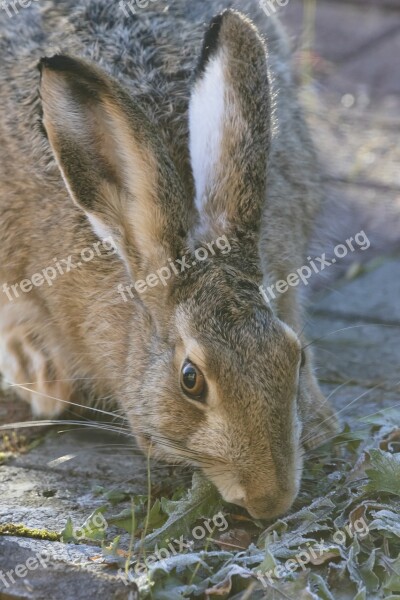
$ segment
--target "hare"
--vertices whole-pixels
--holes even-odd
[[[0,137],[0,372],[32,406],[35,415],[56,416],[64,410],[73,395],[87,389],[98,398],[111,397],[118,401],[141,448],[164,460],[198,467],[214,482],[225,500],[245,507],[253,517],[275,518],[289,509],[298,493],[305,449],[336,431],[336,419],[314,379],[311,348],[305,348],[299,290],[294,286],[267,305],[259,289],[287,276],[305,263],[309,233],[320,204],[321,189],[314,151],[293,89],[286,43],[277,20],[266,17],[255,1],[248,4],[246,17],[230,2],[175,0],[166,7],[162,0],[132,13],[110,0],[56,0],[21,8],[17,15],[0,14]]]

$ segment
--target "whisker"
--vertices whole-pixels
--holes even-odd
[[[326,399],[326,402],[328,402],[333,395],[343,387],[346,385],[347,385],[352,382],[352,379],[348,379],[347,381],[340,384],[332,391]]]
[[[400,327],[400,323],[399,325],[391,323],[392,324],[376,323],[363,323],[361,324],[348,326],[348,327],[338,329],[327,333],[320,337],[315,339],[304,346],[303,349],[305,349],[309,346],[330,336],[336,333],[356,328],[375,327],[387,327],[391,328],[396,327]]]
[[[54,400],[73,406],[94,411],[105,415],[115,417],[115,413],[111,413],[111,412],[100,409],[95,408],[88,405],[84,405],[67,400],[66,400],[46,394],[42,393],[43,392],[38,392],[20,384],[13,384],[13,386],[22,389],[31,393],[34,393],[42,397]]]
[[[371,417],[380,413],[384,413],[386,411],[391,410],[396,407],[399,406],[400,406],[400,402],[399,402],[390,407],[382,409],[380,409],[374,412],[367,415],[362,416],[357,419],[358,421],[362,421],[364,419]],[[396,383],[400,383],[400,379],[399,381]]]
[[[0,431],[6,431],[12,429],[21,429],[33,427],[45,427],[57,425],[79,425],[83,427],[94,428],[109,431],[113,433],[120,433],[129,437],[134,437],[132,433],[130,433],[126,430],[121,429],[104,424],[95,422],[85,422],[69,420],[47,419],[42,420],[28,421],[20,422],[16,422],[3,425],[0,425]]]
[[[400,325],[391,324],[377,323],[363,323],[361,324],[353,325],[335,330],[327,333],[322,336],[315,339],[302,348],[305,349],[307,347],[336,333],[356,328],[375,327],[400,327]]]
[[[317,338],[305,345],[302,349],[304,350],[313,344],[333,335],[340,332],[355,328],[365,327],[367,325],[363,324],[359,324],[361,325],[355,325],[342,328],[329,332],[326,334]]]
[[[64,378],[60,379],[40,380],[41,382],[46,383],[60,382],[71,381],[94,381],[101,380],[120,379],[116,376],[114,377],[82,377]],[[12,388],[13,387],[17,387],[21,385],[33,385],[39,382],[37,381],[23,382],[19,384],[15,383],[11,383],[7,381],[5,381],[8,387]]]
[[[380,409],[374,412],[355,419],[356,422],[361,422],[365,419],[392,409],[400,406],[400,402],[388,408],[384,409]],[[341,435],[341,433],[337,433],[339,434],[334,434],[330,436],[324,440],[322,445],[324,445],[337,437]],[[352,431],[353,434],[361,434],[367,431],[364,429],[357,429]],[[315,450],[312,449],[305,452],[306,457],[311,454],[314,455]],[[339,445],[346,444],[346,440],[342,442],[338,442],[334,446]],[[364,425],[367,426],[367,424]]]
[[[324,423],[331,421],[329,420],[334,420],[336,416],[342,413],[352,406],[356,402],[369,393],[375,390],[381,384],[378,384],[365,391],[353,400],[340,410],[336,412],[336,414],[323,420],[311,431],[307,437],[302,440],[302,443],[305,443],[311,439],[311,434],[316,431],[317,431],[320,426]],[[396,384],[400,383],[400,379]]]

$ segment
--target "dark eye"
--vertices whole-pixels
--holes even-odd
[[[304,350],[302,350],[301,353],[301,359],[300,366],[301,368],[305,366],[306,362],[306,354]]]
[[[205,390],[205,380],[204,376],[198,368],[191,362],[187,361],[182,367],[180,380],[183,391],[190,397],[197,400],[201,400]]]

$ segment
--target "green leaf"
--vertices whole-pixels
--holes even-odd
[[[129,499],[130,495],[128,493],[118,490],[111,490],[111,491],[104,493],[104,498],[109,501],[113,505],[124,501],[125,500]]]
[[[135,519],[133,519],[132,510],[130,507],[129,509],[125,509],[116,515],[108,518],[108,523],[115,526],[123,529],[130,534],[135,533],[132,530],[134,522],[135,524]]]
[[[178,538],[187,536],[192,537],[192,528],[197,520],[203,517],[213,517],[222,507],[222,500],[217,490],[213,484],[197,473],[193,473],[192,488],[187,492],[186,497],[181,500],[175,501],[170,501],[162,500],[162,508],[168,515],[167,521],[158,529],[152,533],[146,536],[143,542],[144,547],[147,548],[155,544],[161,544],[165,542],[166,538]]]
[[[376,449],[369,450],[371,468],[366,469],[366,471],[369,481],[364,488],[365,491],[380,492],[385,492],[394,494],[400,496],[400,456]]]
[[[347,566],[348,571],[352,580],[357,586],[359,591],[365,588],[368,593],[378,591],[380,583],[378,578],[373,571],[376,559],[375,555],[376,553],[374,548],[365,562],[359,562],[362,555],[360,544],[357,538],[354,538],[352,545],[351,545],[348,557]]]
[[[163,511],[162,505],[159,499],[156,500],[151,509],[148,516],[147,523],[148,530],[154,530],[161,527],[165,523],[167,519],[167,515]]]
[[[361,588],[354,597],[353,600],[366,600],[366,590],[365,588]]]
[[[266,544],[265,557],[262,563],[258,566],[256,570],[256,574],[260,574],[262,575],[267,572],[273,571],[277,566],[278,564],[274,556],[271,552],[268,546],[268,541],[267,539]]]
[[[380,583],[378,578],[373,571],[375,564],[375,556],[377,550],[373,549],[370,554],[366,562],[360,564],[359,568],[361,576],[368,592],[377,591],[379,587]]]
[[[379,511],[372,511],[373,520],[368,525],[370,531],[374,530],[378,530],[384,533],[390,533],[399,538],[400,538],[400,513],[398,512],[396,513],[391,510],[381,510]]]
[[[73,523],[71,517],[68,517],[67,521],[62,531],[61,532],[61,541],[64,543],[74,542],[75,540]]]
[[[107,547],[104,543],[102,546],[102,553],[106,563],[110,564],[121,563],[125,562],[123,557],[118,553],[121,536],[119,535],[115,537],[110,546]]]
[[[170,576],[163,581],[158,581],[156,585],[151,587],[151,597],[155,600],[182,600],[189,597],[190,594],[196,591],[197,587],[194,585],[185,585],[178,577]]]
[[[266,546],[267,542],[270,550],[273,555],[278,558],[289,558],[295,555],[298,547],[304,545],[308,542],[315,542],[314,537],[310,537],[316,532],[329,531],[330,528],[326,525],[335,506],[330,498],[318,498],[314,502],[295,513],[277,521],[263,532],[260,536],[257,543],[258,546]]]
[[[361,423],[362,422],[371,425],[379,426],[394,427],[398,426],[399,420],[399,411],[398,407],[391,407],[375,413],[371,415],[364,416],[359,419]]]
[[[100,541],[104,540],[108,523],[102,515],[106,511],[106,507],[103,506],[98,508],[92,513],[90,515],[80,527],[74,527],[72,521],[69,517],[61,535],[62,541],[66,543],[71,542],[78,542],[84,540]]]
[[[214,575],[211,578],[212,587],[209,587],[206,591],[207,596],[213,595],[222,596],[228,598],[234,587],[234,594],[244,590],[248,587],[248,579],[253,577],[253,573],[247,569],[237,565],[232,564],[223,568]]]
[[[335,599],[330,592],[326,583],[321,576],[315,573],[311,573],[309,577],[310,584],[311,584],[313,591],[318,593],[318,597],[322,600],[335,600]]]
[[[397,559],[391,559],[386,556],[381,556],[379,563],[385,568],[387,576],[383,586],[386,592],[400,592],[400,553]]]
[[[266,598],[271,599],[276,597],[276,600],[282,600],[286,599],[295,600],[321,600],[323,597],[311,590],[309,580],[309,574],[303,572],[290,581],[279,580],[274,585],[273,595],[267,595]],[[278,592],[275,597],[275,591]]]

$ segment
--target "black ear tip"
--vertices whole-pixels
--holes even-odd
[[[47,67],[47,63],[49,59],[48,57],[42,57],[39,61],[37,67],[40,73]]]
[[[205,68],[213,54],[215,53],[218,47],[218,41],[223,21],[224,18],[229,11],[227,10],[213,17],[210,23],[207,31],[205,35],[201,54],[199,62],[197,68],[197,76],[201,74],[205,69]]]
[[[77,69],[76,61],[70,57],[65,55],[57,54],[51,57],[42,57],[39,62],[38,67],[39,71],[42,73],[44,69],[59,71],[73,71]]]

